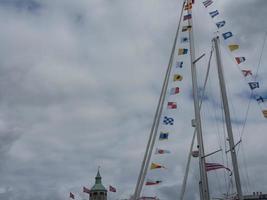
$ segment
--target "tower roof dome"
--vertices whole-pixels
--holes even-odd
[[[91,189],[91,191],[107,191],[105,187],[102,185],[102,181],[101,180],[102,178],[100,174],[99,170],[99,168],[96,176],[95,179],[95,184],[94,185]]]

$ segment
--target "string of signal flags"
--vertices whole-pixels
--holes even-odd
[[[259,82],[255,80],[257,75],[257,74],[254,75],[251,69],[248,68],[243,65],[246,61],[246,58],[243,56],[238,56],[236,55],[238,51],[237,51],[240,47],[240,45],[233,43],[231,39],[233,38],[234,34],[230,31],[223,31],[221,32],[221,30],[225,29],[226,21],[224,20],[219,20],[214,22],[218,30],[221,34],[233,58],[240,70],[250,89],[254,98],[260,106],[262,113],[265,118],[267,118],[267,109],[262,106],[267,99],[260,94],[259,93],[258,88],[259,90],[260,86]],[[214,9],[209,11],[209,13],[210,17],[214,20],[220,15],[219,11],[216,9],[215,11]],[[210,9],[213,3],[213,0],[206,0],[202,3],[206,9]]]

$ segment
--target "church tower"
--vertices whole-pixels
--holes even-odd
[[[93,200],[107,200],[107,191],[103,185],[102,184],[101,178],[102,180],[99,170],[99,168],[96,176],[95,179],[95,185],[91,188],[90,193],[90,198],[88,199]]]

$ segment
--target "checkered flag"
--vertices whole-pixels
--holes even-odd
[[[174,123],[174,119],[166,116],[164,116],[163,124],[166,125],[173,125]]]

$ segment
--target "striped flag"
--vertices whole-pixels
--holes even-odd
[[[218,15],[219,15],[219,14],[218,10],[214,10],[216,11],[209,12],[210,16],[213,18]]]
[[[212,4],[214,2],[211,0],[207,0],[203,2],[203,3],[206,8]]]
[[[192,15],[190,14],[188,14],[184,16],[183,18],[184,22],[186,20],[188,20],[192,18]]]
[[[230,169],[221,164],[217,163],[205,163],[205,165],[206,171],[210,171],[220,169],[225,169],[231,172],[230,177],[232,174],[232,173]]]

